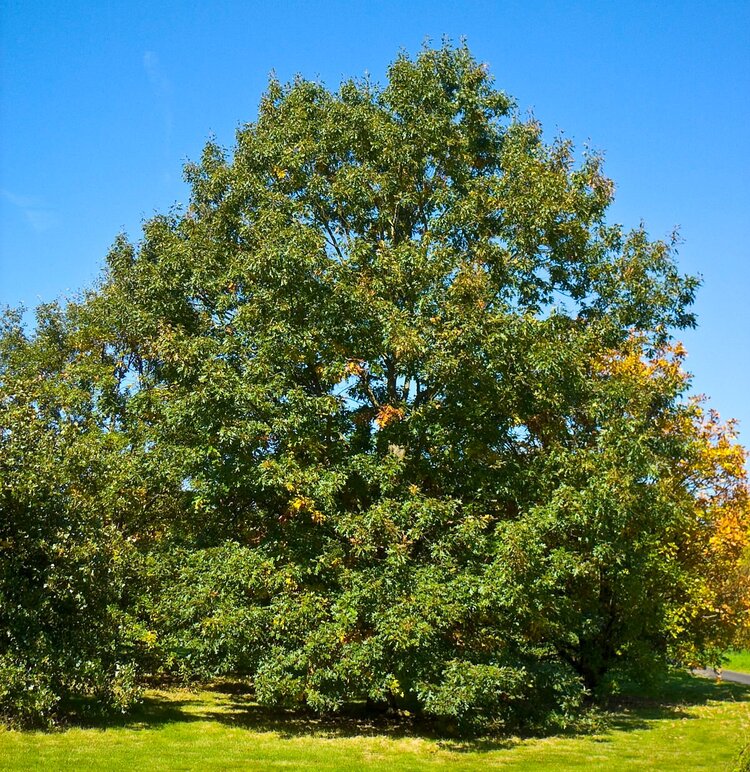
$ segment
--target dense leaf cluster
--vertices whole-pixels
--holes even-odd
[[[497,726],[567,720],[587,698],[668,664],[714,660],[748,624],[746,547],[749,515],[742,452],[714,417],[685,399],[687,382],[671,332],[694,323],[690,308],[697,281],[677,271],[672,245],[604,221],[613,190],[595,154],[577,162],[568,141],[544,142],[539,124],[522,119],[465,47],[444,46],[393,62],[386,85],[348,80],[334,93],[314,81],[270,82],[255,122],[240,128],[232,155],[211,143],[186,173],[193,192],[188,208],[148,220],[140,243],[115,242],[101,286],[72,304],[41,308],[31,337],[11,313],[0,340],[0,712],[17,717],[51,715],[77,694],[123,705],[137,685],[136,673],[247,677],[262,703],[334,710],[355,700]]]

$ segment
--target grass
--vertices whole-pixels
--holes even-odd
[[[659,700],[634,700],[615,706],[603,715],[608,727],[594,734],[527,738],[511,737],[460,742],[419,733],[415,728],[382,720],[375,722],[360,718],[318,719],[300,715],[268,712],[231,690],[151,690],[137,712],[103,726],[78,726],[55,732],[0,731],[0,770],[230,770],[383,770],[480,770],[491,769],[558,770],[592,769],[623,770],[732,770],[741,748],[747,744],[750,725],[750,687],[685,676],[672,678]]]
[[[740,651],[730,652],[725,659],[723,666],[724,669],[737,672],[748,673],[750,674],[750,650],[742,650]]]

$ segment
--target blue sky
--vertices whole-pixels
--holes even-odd
[[[680,264],[685,271],[703,275],[698,301],[699,329],[684,334],[696,391],[706,393],[723,416],[740,418],[746,445],[750,439],[750,251],[747,234],[750,221],[750,7],[748,2],[470,2],[217,2],[0,0],[0,304],[31,306],[72,292],[93,281],[116,234],[123,230],[136,239],[142,219],[188,198],[180,170],[185,160],[196,158],[209,135],[230,147],[238,124],[253,119],[270,70],[285,80],[298,72],[336,87],[341,78],[366,72],[380,79],[399,48],[415,53],[426,38],[465,37],[477,58],[488,63],[499,85],[542,122],[550,138],[561,130],[581,148],[585,143],[605,153],[607,173],[615,180],[618,194],[609,219],[634,227],[642,220],[653,237],[667,237],[675,226],[681,226]]]

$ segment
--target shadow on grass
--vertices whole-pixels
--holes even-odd
[[[241,683],[221,683],[204,687],[201,693],[180,689],[152,691],[129,714],[105,719],[88,719],[81,713],[73,725],[104,729],[120,728],[154,730],[178,723],[210,721],[255,732],[271,732],[283,739],[314,736],[332,738],[385,736],[393,739],[408,738],[430,739],[453,751],[482,752],[509,748],[530,737],[595,735],[596,742],[607,742],[610,731],[633,731],[647,728],[657,721],[695,718],[687,709],[713,702],[750,701],[750,686],[716,681],[687,674],[674,674],[663,681],[649,694],[640,693],[618,697],[590,713],[580,724],[565,731],[537,732],[514,736],[474,737],[458,736],[453,727],[410,716],[395,717],[369,712],[364,704],[353,704],[337,715],[321,715],[299,710],[291,711],[267,708],[254,703],[246,685]]]
[[[620,695],[609,700],[601,709],[610,730],[629,731],[647,728],[655,722],[662,720],[691,720],[699,718],[688,709],[706,705],[711,702],[727,702],[750,701],[750,686],[731,682],[723,682],[686,673],[675,673],[666,677],[650,691]],[[605,736],[600,741],[608,741]]]

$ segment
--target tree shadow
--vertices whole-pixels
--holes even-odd
[[[59,728],[63,729],[74,728],[106,730],[110,729],[157,729],[172,724],[206,720],[206,715],[201,713],[198,708],[206,703],[198,697],[181,699],[173,697],[164,697],[150,693],[129,709],[121,713],[111,711],[102,713],[94,699],[76,699],[66,706],[65,719]]]
[[[348,704],[337,714],[321,714],[299,709],[286,710],[258,705],[249,695],[227,694],[219,690],[220,695],[229,699],[223,700],[219,709],[212,709],[210,705],[200,713],[200,720],[212,721],[258,733],[272,733],[283,740],[303,737],[336,738],[383,737],[394,740],[412,738],[433,740],[441,747],[457,751],[497,750],[511,748],[521,740],[518,736],[496,736],[490,737],[468,736],[460,734],[456,728],[434,720],[413,715],[395,715],[374,713],[363,703]],[[199,714],[193,714],[190,720],[194,720]]]
[[[103,729],[125,728],[140,730],[153,730],[177,723],[210,721],[255,732],[272,733],[283,739],[304,737],[347,738],[359,737],[418,738],[433,740],[441,747],[457,752],[486,752],[510,748],[525,740],[543,737],[574,737],[588,734],[594,737],[596,742],[609,742],[609,734],[614,731],[632,731],[645,729],[661,720],[692,719],[697,717],[688,709],[714,702],[750,701],[750,686],[707,679],[685,673],[671,675],[648,690],[619,696],[593,709],[578,722],[563,730],[516,732],[512,735],[470,736],[460,734],[455,726],[410,715],[391,715],[374,713],[363,703],[351,704],[335,715],[323,715],[302,710],[287,710],[264,707],[255,702],[247,684],[239,682],[215,683],[201,688],[202,693],[185,689],[165,689],[148,693],[141,703],[125,714],[106,717],[87,717],[84,710],[71,723],[77,726]]]
[[[686,672],[676,672],[663,677],[649,688],[642,688],[638,690],[632,690],[610,700],[607,706],[626,707],[646,710],[656,708],[672,709],[678,707],[696,707],[712,702],[729,702],[750,700],[750,685],[704,677]]]
[[[602,713],[612,731],[633,731],[647,728],[655,722],[662,720],[693,720],[699,718],[695,713],[691,712],[691,708],[704,706],[711,702],[727,702],[750,701],[750,685],[721,681],[687,673],[672,673],[650,688],[630,693],[625,693],[609,699],[602,707]],[[606,736],[597,741],[607,742]]]

